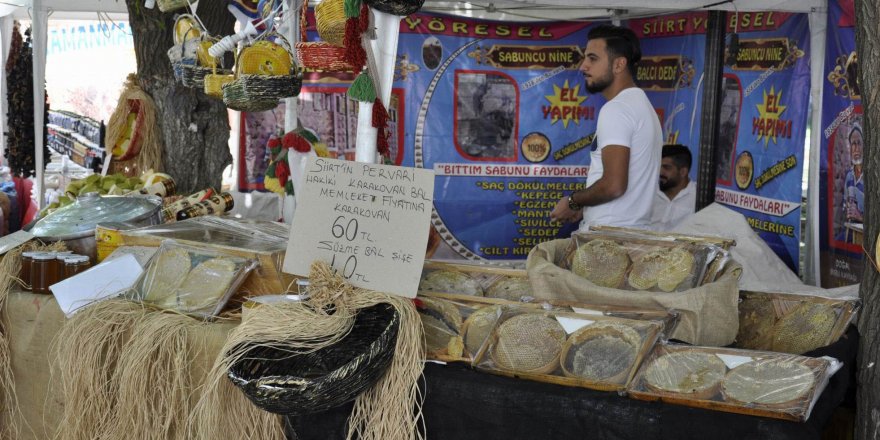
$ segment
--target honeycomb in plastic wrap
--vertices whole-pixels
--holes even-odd
[[[462,317],[457,307],[448,301],[443,300],[420,297],[421,306],[417,307],[423,325],[426,344],[427,353],[436,353],[445,352],[452,356],[462,356],[462,347],[460,333],[462,326]]]
[[[463,272],[452,270],[435,270],[426,273],[422,278],[419,285],[419,290],[446,293],[463,294],[468,295],[479,296],[483,296],[483,289],[478,280],[471,277],[467,274]]]
[[[801,406],[797,401],[806,398],[810,391],[816,383],[816,374],[811,368],[798,362],[785,359],[766,359],[743,364],[731,370],[726,376],[723,382],[723,393],[725,400],[747,405],[754,405],[777,406],[781,408]]]
[[[582,328],[570,336],[564,350],[562,364],[564,375],[572,377],[577,377],[593,381],[619,382],[625,381],[637,357],[642,341],[638,333],[631,326],[610,322],[599,322]]]
[[[497,366],[509,370],[533,373],[549,373],[556,369],[563,344],[566,338],[566,332],[556,319],[552,317],[537,313],[527,313],[511,317],[498,326],[495,335],[497,339],[491,352],[491,357]]]
[[[531,287],[526,277],[505,277],[498,280],[488,287],[485,293],[486,297],[498,298],[517,302],[521,301],[521,298],[525,296],[531,296]]]
[[[476,310],[465,320],[463,328],[465,349],[472,356],[476,356],[479,350],[490,334],[501,312],[501,306],[487,306]]]
[[[727,369],[723,361],[714,354],[691,351],[677,351],[665,354],[655,359],[646,370],[644,375],[645,385],[653,391],[663,394],[669,394],[696,399],[708,399],[717,393]]]
[[[772,302],[759,298],[747,297],[739,304],[740,326],[740,330],[737,336],[737,346],[741,348],[754,349],[765,349],[770,347],[773,336],[773,331],[776,313],[774,308]]]
[[[620,287],[630,263],[630,259],[625,249],[615,241],[602,239],[594,239],[578,247],[573,256],[571,269],[573,273],[582,277],[599,286],[614,288]]]
[[[833,308],[827,304],[804,302],[781,318],[774,327],[772,349],[776,351],[797,354],[801,354],[816,348],[826,345],[828,337],[836,323],[838,318],[837,314]]]
[[[147,277],[151,282],[147,283],[148,289],[145,293],[144,299],[165,308],[174,308],[177,304],[176,290],[184,280],[191,268],[191,262],[189,254],[185,249],[175,248],[162,253],[157,258],[155,264],[151,265]]]
[[[692,253],[681,247],[661,248],[644,253],[633,261],[633,266],[628,278],[629,285],[638,290],[648,290],[656,286],[661,290],[667,292],[673,291],[686,279],[693,274],[694,266],[694,257]]]

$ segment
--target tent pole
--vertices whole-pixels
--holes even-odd
[[[699,161],[697,176],[697,191],[696,210],[698,211],[714,202],[717,164],[716,159],[716,149],[719,137],[720,117],[720,107],[722,100],[723,63],[725,44],[726,26],[726,13],[722,11],[708,11],[708,24],[706,40],[704,78],[705,78],[702,105],[703,110],[701,120]]]
[[[283,4],[283,8],[285,15],[290,14],[290,19],[285,37],[292,47],[288,48],[293,51],[297,42],[299,41],[299,17],[297,4],[297,0],[285,0]],[[284,100],[285,104],[285,132],[293,131],[298,128],[298,115],[297,113],[298,97],[289,97]]]
[[[36,170],[37,205],[39,209],[43,209],[45,188],[44,181],[45,160],[44,153],[45,82],[46,45],[47,37],[48,13],[44,6],[42,0],[33,0],[32,40],[33,44],[33,85],[35,166]]]
[[[819,258],[819,221],[820,199],[819,188],[822,134],[822,115],[825,53],[826,47],[827,21],[827,8],[813,8],[809,15],[811,41],[810,45],[811,85],[811,130],[807,154],[809,159],[806,232],[805,237],[805,262],[804,283],[819,286],[821,281]]]

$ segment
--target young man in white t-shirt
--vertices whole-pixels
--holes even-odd
[[[627,28],[609,25],[599,25],[589,32],[584,61],[579,68],[585,79],[587,92],[600,93],[609,101],[599,111],[596,148],[591,152],[591,163],[585,188],[559,200],[551,214],[551,219],[564,222],[581,221],[579,230],[584,231],[592,225],[608,225],[646,228],[650,226],[652,202],[657,184],[661,158],[662,132],[658,116],[644,92],[634,84],[636,64],[641,58],[640,44],[634,32]]]

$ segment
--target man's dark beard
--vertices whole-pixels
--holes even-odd
[[[591,86],[588,81],[585,80],[585,87],[588,93],[593,94],[597,94],[602,92],[611,85],[611,80],[605,80],[597,79]]]
[[[670,179],[668,179],[664,181],[660,179],[659,187],[661,191],[666,191],[676,186],[678,182]]]

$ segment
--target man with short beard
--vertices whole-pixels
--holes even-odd
[[[652,203],[658,179],[662,141],[662,132],[658,117],[646,94],[635,85],[636,66],[641,57],[640,44],[634,32],[628,28],[609,25],[599,25],[590,30],[583,60],[579,70],[584,75],[587,91],[593,94],[600,93],[609,101],[600,109],[597,123],[596,142],[591,148],[591,160],[585,189],[574,192],[558,201],[550,216],[552,220],[564,222],[581,221],[579,230],[583,231],[594,225],[607,225],[646,228],[650,227]]]
[[[677,144],[663,145],[661,163],[659,175],[659,187],[655,193],[651,221],[653,230],[670,231],[683,219],[695,211],[696,199],[696,183],[689,180],[689,173],[692,166],[692,154],[686,146]]]

